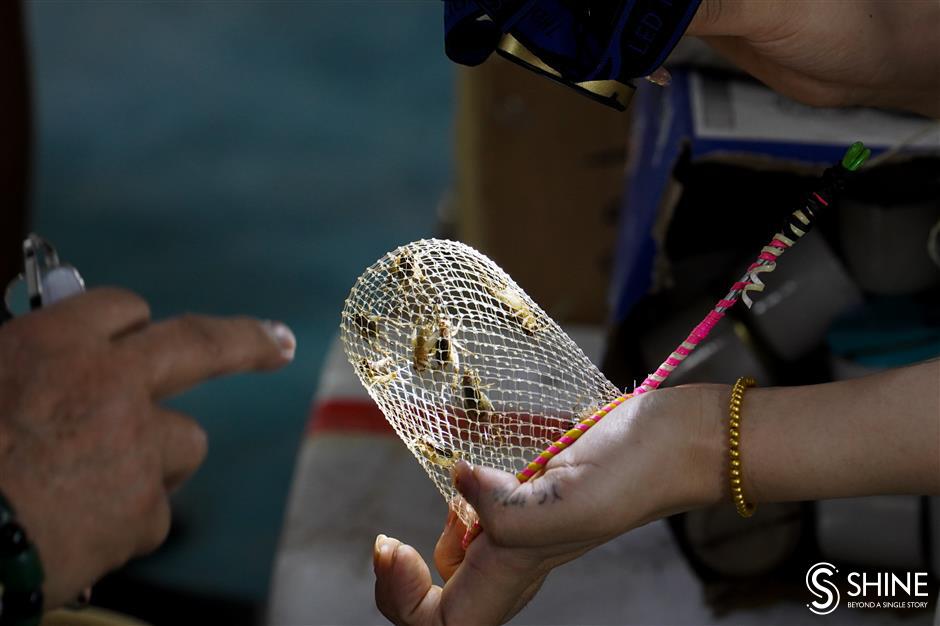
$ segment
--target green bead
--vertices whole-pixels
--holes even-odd
[[[867,161],[871,153],[870,149],[866,148],[862,142],[856,142],[849,147],[844,156],[841,163],[844,168],[849,171],[854,171]]]

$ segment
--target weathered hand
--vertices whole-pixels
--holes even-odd
[[[780,2],[763,0],[704,0],[687,33],[701,38],[729,59],[780,93],[810,104],[824,106],[870,105],[904,109],[940,118],[940,55],[936,54],[936,33],[940,31],[940,3],[927,1],[901,1],[863,0],[841,1],[795,0]]]
[[[158,401],[215,376],[241,371],[278,368],[292,359],[295,341],[287,327],[246,318],[220,319],[190,315],[150,324],[148,304],[132,293],[111,289],[97,289],[14,320],[0,328],[0,487],[16,509],[20,520],[37,547],[46,572],[46,607],[55,607],[71,599],[106,572],[160,545],[169,530],[168,493],[192,474],[206,455],[206,433],[190,418],[159,406]]]
[[[536,593],[549,571],[624,532],[664,516],[720,500],[723,491],[721,418],[728,393],[723,386],[691,386],[652,392],[626,402],[582,436],[578,442],[551,460],[542,475],[522,485],[511,474],[458,462],[455,480],[458,489],[479,513],[484,531],[463,554],[460,546],[463,527],[451,514],[435,553],[435,561],[446,583],[443,588],[432,585],[429,569],[414,548],[380,535],[375,548],[376,602],[381,611],[394,623],[411,625],[454,624],[495,624],[507,621]]]

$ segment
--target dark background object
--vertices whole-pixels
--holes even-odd
[[[903,158],[898,162],[862,171],[850,182],[840,202],[820,214],[815,232],[781,257],[778,271],[763,275],[767,290],[754,295],[754,309],[735,306],[709,339],[676,372],[670,383],[699,382],[732,383],[737,376],[759,374],[761,386],[817,384],[836,379],[849,369],[834,361],[861,354],[868,372],[903,365],[935,355],[940,349],[935,302],[940,294],[935,281],[899,282],[906,295],[889,298],[864,293],[856,283],[868,284],[858,265],[846,265],[845,251],[877,255],[880,276],[917,272],[928,277],[935,271],[926,251],[927,230],[940,216],[939,164],[936,158]],[[658,290],[642,299],[612,332],[604,369],[616,384],[629,387],[645,377],[719,298],[815,182],[812,172],[780,171],[730,163],[692,162],[685,150],[672,172],[682,191],[664,233],[663,254],[657,260]],[[740,607],[741,590],[755,603],[769,603],[799,592],[806,566],[832,550],[842,562],[852,563],[852,548],[847,541],[831,546],[821,544],[816,529],[837,522],[821,503],[787,503],[762,507],[764,522],[738,520],[729,504],[670,517],[670,526],[683,553],[706,586],[706,594],[718,613]],[[928,530],[906,538],[928,552],[935,528],[923,525],[916,512],[909,523]],[[850,515],[876,517],[878,502],[858,498]],[[856,542],[860,566],[878,566],[864,560],[865,544]],[[906,551],[907,568],[924,568],[922,560],[910,560]],[[736,334],[738,347],[733,357],[727,347]],[[890,237],[894,232],[910,232],[912,237]],[[858,211],[862,203],[877,210]],[[630,330],[645,328],[642,338]],[[902,567],[896,561],[882,567]]]
[[[433,234],[434,208],[451,174],[452,65],[440,51],[441,5],[433,2],[83,2],[49,0],[24,4],[35,94],[33,109],[37,132],[33,201],[35,229],[54,242],[63,258],[80,269],[90,287],[117,284],[148,298],[156,320],[189,311],[220,315],[245,314],[288,322],[299,338],[296,360],[280,372],[212,381],[172,401],[171,407],[195,416],[209,433],[209,456],[192,480],[174,496],[175,529],[168,542],[154,554],[134,561],[98,590],[96,602],[115,600],[142,616],[166,615],[171,607],[208,606],[207,611],[153,622],[253,623],[264,607],[295,457],[325,353],[336,331],[342,301],[361,269],[400,243]]]
[[[0,289],[5,288],[7,282],[22,269],[22,254],[20,245],[27,232],[29,189],[31,171],[32,135],[30,108],[30,82],[27,69],[27,55],[24,37],[22,6],[18,0],[0,2],[0,94],[0,153]]]

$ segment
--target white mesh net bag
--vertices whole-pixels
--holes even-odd
[[[385,255],[359,277],[344,305],[340,332],[347,356],[361,381],[389,421],[468,528],[477,518],[451,484],[450,468],[461,457],[471,463],[516,473],[586,416],[622,395],[599,371],[576,344],[492,260],[462,243],[434,239],[414,242]]]

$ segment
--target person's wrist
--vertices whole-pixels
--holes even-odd
[[[731,387],[724,385],[688,385],[657,390],[636,397],[624,404],[624,420],[632,424],[627,430],[641,434],[629,436],[630,458],[624,458],[626,476],[635,479],[623,482],[632,503],[625,511],[623,532],[639,525],[671,515],[717,503],[726,497],[725,457],[727,450],[724,441],[723,422]],[[637,462],[644,469],[642,483],[638,494],[635,476]]]
[[[678,443],[676,459],[681,465],[681,473],[685,478],[676,485],[676,503],[683,511],[716,504],[728,498],[726,486],[727,480],[727,436],[726,417],[730,392],[730,385],[707,384],[682,386],[671,389],[677,403],[675,416],[681,423],[683,437]]]

